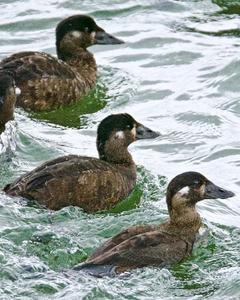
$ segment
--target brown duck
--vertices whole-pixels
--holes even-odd
[[[30,172],[24,175],[11,184],[7,185],[3,190],[8,194],[14,196],[21,196],[35,200],[49,208],[56,210],[69,205],[79,206],[88,212],[95,212],[111,208],[128,195],[136,184],[136,167],[131,155],[128,151],[128,146],[136,140],[154,138],[160,135],[134,120],[129,114],[115,114],[107,117],[102,121],[98,127],[97,134],[97,147],[100,159],[90,157],[71,155],[57,158],[47,162]]]
[[[164,267],[181,261],[186,257],[190,255],[198,232],[202,224],[200,216],[196,210],[196,203],[204,199],[228,198],[234,196],[233,193],[217,186],[199,173],[195,172],[186,172],[175,177],[168,185],[166,198],[170,219],[166,222],[160,225],[142,225],[131,227],[120,233],[106,242],[92,254],[88,260],[73,269],[77,271],[82,270],[95,276],[112,275],[139,267],[152,266]]]
[[[56,29],[56,46],[58,59],[46,53],[29,51],[16,53],[4,59],[0,63],[0,70],[11,72],[17,86],[21,89],[21,94],[17,98],[17,105],[25,109],[35,111],[42,111],[54,109],[74,102],[78,100],[85,95],[95,86],[97,69],[94,57],[87,49],[89,46],[97,44],[122,44],[122,41],[107,33],[103,29],[99,27],[91,17],[84,15],[75,15],[65,19],[59,23]]]
[[[15,82],[11,75],[6,72],[0,72],[0,124],[0,133],[5,130],[5,125],[6,123],[14,118],[14,112],[16,96]]]

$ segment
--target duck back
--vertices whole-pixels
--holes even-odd
[[[56,210],[69,205],[76,205],[88,212],[100,211],[111,207],[127,196],[134,187],[136,180],[136,170],[134,165],[128,167],[113,165],[95,158],[81,156],[71,155],[69,156],[61,157],[46,163],[27,174],[11,184],[6,186],[3,190],[8,194],[14,196],[22,196],[27,198],[36,200],[41,204],[51,209]]]

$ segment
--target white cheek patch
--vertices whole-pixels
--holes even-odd
[[[15,87],[15,93],[17,96],[21,94],[21,89],[17,87]]]
[[[119,139],[124,139],[125,137],[125,135],[123,131],[118,131],[115,133],[115,137]]]
[[[80,31],[73,31],[72,30],[71,35],[76,38],[80,38],[82,34]]]
[[[90,35],[91,39],[92,40],[94,41],[95,40],[96,32],[94,30],[93,33],[92,31]]]
[[[180,190],[177,192],[182,195],[181,196],[187,195],[188,194],[190,189],[189,186],[186,186],[184,187]]]
[[[136,127],[135,124],[131,131],[133,136],[136,137]]]

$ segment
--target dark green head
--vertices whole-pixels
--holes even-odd
[[[143,139],[150,139],[159,136],[159,133],[155,132],[139,123],[130,115],[126,113],[120,114],[114,114],[109,116],[102,120],[98,127],[97,134],[97,148],[101,159],[105,159],[105,153],[104,149],[106,142],[112,139],[112,142],[116,141],[116,143],[123,145],[126,147],[130,144],[136,140]]]

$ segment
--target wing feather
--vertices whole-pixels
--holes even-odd
[[[188,242],[174,235],[158,230],[148,232],[134,236],[124,241],[102,254],[89,259],[84,263],[77,267],[83,269],[86,267],[97,265],[108,265],[115,266],[118,268],[129,268],[127,269],[152,265],[153,266],[164,266],[181,261],[188,253],[189,247]]]
[[[40,52],[22,52],[14,54],[7,58],[1,61],[0,68],[8,71],[13,73],[15,78],[16,84],[18,85],[30,80],[37,80],[56,77],[59,79],[75,79],[76,75],[70,66],[62,61],[48,54]]]
[[[11,195],[20,195],[31,199],[35,199],[44,205],[52,209],[57,209],[69,205],[76,205],[81,207],[85,210],[90,212],[102,210],[111,207],[121,199],[125,198],[129,193],[135,184],[135,178],[126,181],[126,177],[112,165],[96,158],[85,157],[73,155],[69,156],[61,157],[46,163],[25,175],[13,183],[5,187],[4,191]]]

